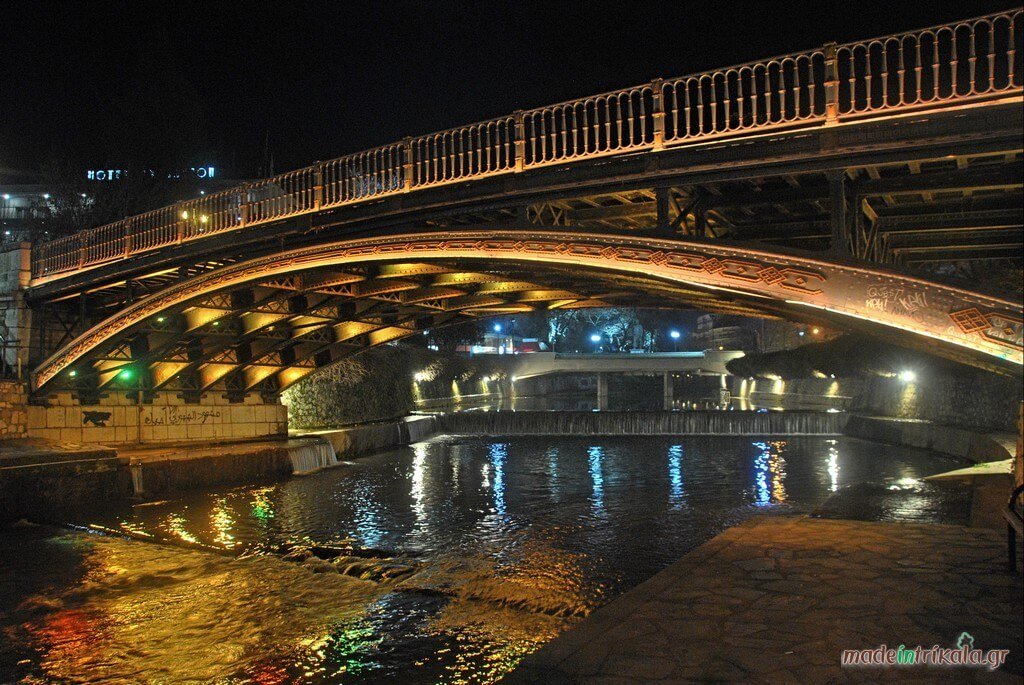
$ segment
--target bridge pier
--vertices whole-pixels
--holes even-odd
[[[28,399],[27,378],[29,366],[28,354],[31,342],[31,310],[26,303],[24,293],[30,281],[30,252],[28,243],[12,244],[0,247],[0,439],[25,437],[27,429],[27,409]]]
[[[597,373],[597,409],[603,411],[608,409],[608,387],[607,374],[603,373]]]
[[[669,411],[673,410],[674,392],[673,374],[669,371],[663,371],[663,407],[665,411]]]
[[[30,348],[31,326],[31,310],[25,301],[25,292],[31,279],[29,243],[5,245],[0,252],[0,376],[14,377],[24,380],[28,370],[28,352]]]

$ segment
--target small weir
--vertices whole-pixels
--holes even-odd
[[[612,411],[592,412],[580,411],[558,412],[534,411],[462,412],[438,416],[438,428],[444,433],[488,435],[571,435],[584,436],[607,435],[839,435],[849,418],[845,412],[792,411],[763,412],[753,411],[711,411],[667,412],[641,411],[616,412]]]
[[[287,449],[292,466],[293,475],[302,475],[316,472],[324,468],[335,466],[339,463],[333,446],[328,440],[310,440],[300,445],[289,445]]]

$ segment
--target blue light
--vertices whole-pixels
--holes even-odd
[[[603,448],[599,446],[593,446],[588,448],[588,456],[589,470],[592,481],[592,493],[591,502],[594,513],[598,515],[603,514],[604,507],[603,494],[603,475],[602,470]]]
[[[674,445],[669,448],[669,462],[670,494],[669,501],[673,508],[677,509],[682,508],[684,501],[684,496],[683,481],[681,467],[681,462],[683,454],[683,449],[682,445]]]
[[[679,340],[681,333],[677,330],[672,330],[670,333],[670,337],[675,340]]]
[[[489,456],[494,470],[493,485],[494,504],[496,513],[500,516],[504,516],[506,512],[505,494],[504,468],[507,457],[507,444],[503,443],[496,443],[491,445],[489,452]]]
[[[493,326],[494,333],[495,332],[500,333],[502,329],[502,328],[501,324],[497,323],[496,322]]]
[[[592,334],[590,338],[591,342],[595,343],[600,342],[601,338],[602,337],[598,334]]]

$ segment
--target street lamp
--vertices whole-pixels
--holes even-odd
[[[502,328],[501,324],[496,322],[493,326],[493,328],[494,332],[499,333],[501,332]]]
[[[599,351],[598,345],[601,341],[601,337],[598,333],[593,333],[590,337],[591,342],[595,344],[595,352]]]
[[[678,330],[672,329],[669,334],[673,341],[673,350],[674,352],[678,351],[677,347],[678,345],[678,341],[681,336],[680,332]]]

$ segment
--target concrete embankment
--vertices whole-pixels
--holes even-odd
[[[428,439],[438,432],[438,417],[433,415],[427,416],[409,416],[391,420],[334,429],[303,431],[295,434],[303,436],[314,436],[328,441],[332,446],[337,457],[341,459],[357,457]]]
[[[856,415],[851,415],[843,432],[850,436],[884,443],[932,450],[966,459],[975,462],[999,461],[1012,458],[1015,438],[1012,434],[987,434],[951,426],[940,425],[927,421]]]

